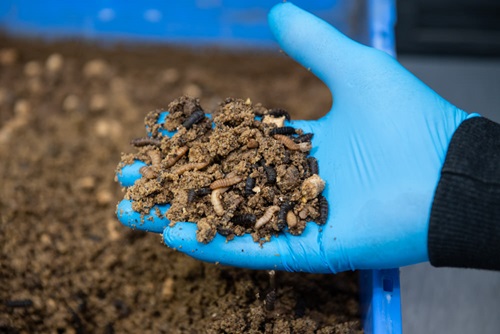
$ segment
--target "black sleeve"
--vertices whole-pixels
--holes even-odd
[[[500,125],[482,117],[474,117],[463,122],[453,135],[441,173],[440,179],[435,194],[431,213],[428,237],[428,248],[430,263],[437,267],[455,267],[500,270]]]

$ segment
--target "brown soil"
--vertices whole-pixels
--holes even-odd
[[[168,102],[185,93],[201,97],[205,109],[212,109],[226,96],[250,97],[270,107],[285,107],[294,116],[307,115],[313,119],[329,108],[329,92],[313,76],[283,56],[192,51],[157,47],[102,49],[95,46],[67,42],[49,45],[34,41],[0,39],[0,333],[15,333],[348,333],[360,331],[357,274],[321,275],[278,273],[275,309],[268,312],[263,301],[271,284],[266,272],[237,269],[202,263],[165,247],[158,235],[131,230],[120,225],[115,217],[115,205],[124,195],[114,181],[114,171],[122,150],[134,151],[127,143],[143,131],[144,111],[165,107]]]
[[[197,241],[206,243],[211,241],[217,232],[227,237],[228,241],[246,233],[252,234],[255,243],[269,241],[271,236],[282,232],[300,235],[306,226],[306,221],[326,222],[326,216],[320,216],[320,201],[326,206],[326,200],[320,195],[326,184],[311,167],[309,161],[314,157],[307,157],[312,146],[310,141],[298,142],[303,133],[301,129],[284,126],[285,110],[268,110],[259,103],[254,104],[249,100],[226,98],[217,109],[211,111],[214,127],[210,118],[206,117],[198,99],[182,96],[169,104],[167,109],[169,113],[162,125],[157,122],[162,111],[152,111],[145,118],[145,125],[151,135],[133,140],[139,150],[134,154],[124,154],[116,172],[121,173],[121,167],[137,159],[149,165],[141,168],[142,177],[127,189],[125,198],[133,200],[133,210],[148,214],[154,204],[172,204],[165,216],[173,223],[187,221],[197,223]],[[171,138],[161,133],[162,128],[176,132]],[[277,130],[288,134],[273,135]]]

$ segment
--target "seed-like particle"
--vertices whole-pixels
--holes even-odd
[[[274,117],[280,117],[285,116],[286,120],[290,121],[290,119],[291,119],[289,114],[286,110],[277,108],[273,109],[271,109],[268,114]]]
[[[147,151],[147,153],[148,156],[151,160],[151,165],[156,166],[158,166],[161,162],[161,155],[159,151],[155,150],[151,150]]]
[[[328,202],[324,196],[320,195],[318,198],[319,202],[319,206],[320,216],[317,223],[320,225],[324,225],[327,221],[328,218],[329,208]]]
[[[243,179],[242,177],[236,176],[231,176],[233,177],[228,177],[214,181],[210,186],[211,189],[216,189],[220,188],[229,187],[238,183],[242,181]]]
[[[319,169],[317,159],[316,159],[313,157],[308,157],[307,160],[311,174],[319,174]]]
[[[248,177],[245,184],[245,194],[246,196],[250,196],[254,194],[253,187],[254,189],[256,181],[255,178],[249,177]]]
[[[302,195],[306,200],[310,200],[316,198],[323,190],[325,186],[325,181],[324,181],[316,174],[314,174],[308,178],[302,183],[301,190]]]
[[[221,194],[228,190],[230,188],[228,187],[224,188],[219,188],[212,191],[211,196],[211,202],[214,208],[214,210],[218,216],[222,216],[223,215],[225,211],[222,205],[221,198]]]
[[[293,227],[297,226],[298,222],[298,220],[296,216],[293,211],[288,211],[287,215],[286,216],[286,222],[289,228],[293,228]]]
[[[142,137],[140,138],[136,138],[131,141],[130,144],[136,147],[141,147],[150,145],[159,147],[161,144],[161,140],[157,138],[146,137]]]
[[[247,147],[251,149],[253,148],[257,148],[259,147],[259,143],[258,141],[254,139],[250,139],[247,144]]]
[[[276,205],[268,207],[263,216],[258,219],[255,224],[254,228],[257,229],[261,228],[263,226],[271,220],[275,212],[279,211],[281,209],[277,206]]]
[[[289,149],[295,151],[307,152],[311,149],[311,145],[309,142],[299,143],[295,143],[291,138],[284,135],[277,134],[272,137],[281,142]]]
[[[202,110],[198,110],[194,112],[181,124],[187,129],[189,129],[196,123],[200,122],[205,116],[204,112]]]
[[[140,168],[139,171],[145,178],[150,179],[156,178],[158,176],[155,170],[150,166],[144,166]]]
[[[207,165],[208,167],[209,162],[203,162],[201,163],[189,163],[181,166],[173,172],[180,175],[187,171],[194,170],[199,170],[205,168]]]
[[[167,168],[171,167],[189,151],[187,150],[189,150],[187,146],[181,146],[183,147],[179,147],[175,153],[176,154],[171,155],[166,161],[165,166]]]
[[[278,127],[283,127],[284,125],[285,120],[285,116],[279,117],[275,117],[267,115],[265,115],[262,120],[262,123],[267,124],[274,124]]]
[[[248,227],[246,228],[253,226],[256,222],[256,216],[253,214],[242,214],[240,215],[235,215],[231,220],[234,224],[245,227]]]
[[[281,230],[286,226],[286,218],[288,211],[289,211],[293,208],[293,204],[291,202],[287,201],[281,205],[280,210],[278,214],[278,229]]]
[[[288,126],[284,126],[286,127],[280,127],[274,128],[270,130],[269,135],[273,136],[274,135],[278,134],[283,135],[291,135],[296,133],[296,132],[295,128]]]
[[[295,141],[298,143],[306,142],[310,142],[312,139],[314,135],[313,133],[308,133],[301,135],[295,138]]]

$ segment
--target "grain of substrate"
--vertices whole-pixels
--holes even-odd
[[[156,204],[170,203],[171,207],[165,216],[172,222],[190,221],[198,223],[197,240],[205,243],[210,242],[218,231],[230,239],[250,232],[255,242],[267,242],[271,236],[281,232],[285,225],[285,217],[279,217],[278,210],[286,203],[299,203],[289,207],[288,211],[293,211],[298,220],[288,225],[288,232],[296,235],[301,234],[305,227],[305,223],[319,217],[319,204],[317,199],[324,187],[324,181],[317,175],[312,175],[308,157],[308,150],[300,150],[292,138],[302,134],[301,130],[283,126],[280,121],[286,117],[281,113],[275,114],[259,105],[255,106],[248,100],[228,98],[213,113],[214,129],[210,118],[206,117],[198,99],[183,96],[170,103],[167,109],[169,113],[162,124],[157,124],[162,111],[151,111],[146,117],[146,126],[151,133],[155,149],[148,145],[144,146],[136,145],[137,151],[133,158],[151,165],[154,170],[144,173],[142,178],[127,190],[126,198],[133,199],[133,209],[145,214]],[[258,218],[255,224],[236,224],[232,217],[253,214]],[[208,187],[213,190],[210,196],[198,196],[194,189],[204,189]],[[177,131],[170,139],[162,135],[162,130]],[[269,121],[269,118],[280,118],[278,122]],[[129,156],[120,163],[130,162]],[[268,118],[265,123],[261,118]]]

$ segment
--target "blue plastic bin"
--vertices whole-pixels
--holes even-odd
[[[32,36],[50,39],[73,37],[106,42],[156,42],[187,45],[214,45],[230,48],[268,48],[277,47],[267,26],[267,12],[278,1],[204,0],[175,1],[147,0],[140,1],[106,0],[73,1],[53,0],[1,0],[0,5],[0,31],[17,36]],[[331,23],[346,34],[362,43],[373,46],[394,55],[395,0],[329,0],[315,1],[295,0],[296,4]],[[361,303],[363,312],[362,317],[364,329],[366,334],[395,333],[402,333],[399,276],[399,268],[389,270],[366,270],[360,272]]]

